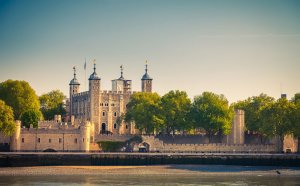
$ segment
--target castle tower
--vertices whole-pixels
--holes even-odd
[[[69,117],[71,118],[74,112],[73,109],[73,95],[79,93],[79,88],[80,84],[76,77],[76,70],[75,66],[73,67],[74,73],[74,78],[70,81],[69,86],[70,86],[69,93],[70,98],[69,113]]]
[[[20,151],[21,149],[20,150],[21,140],[20,142],[21,138],[20,140],[21,125],[21,121],[17,120],[16,122],[15,120],[16,128],[15,133],[12,135],[10,141],[11,141],[10,148],[11,151]]]
[[[152,92],[152,81],[153,79],[148,75],[147,60],[146,63],[145,73],[142,78],[141,80],[142,86],[142,92]]]
[[[245,123],[244,119],[245,113],[243,110],[235,110],[234,112],[234,116],[232,126],[231,134],[229,136],[229,143],[232,144],[244,144],[245,138],[244,133],[245,127]]]
[[[99,108],[100,104],[100,84],[101,78],[97,75],[96,70],[96,60],[94,60],[94,72],[90,75],[89,80],[89,89],[90,103],[89,120],[94,123],[95,127],[95,134],[99,134],[100,130],[100,112]]]
[[[126,80],[123,76],[123,67],[121,64],[120,68],[121,72],[121,76],[117,79],[112,80],[112,91],[123,91],[124,93],[126,92],[130,92],[131,90],[132,81],[130,80]]]
[[[86,121],[80,126],[80,140],[79,138],[80,142],[79,141],[80,145],[80,151],[88,152],[89,151],[90,141],[90,135],[91,127],[90,122]]]

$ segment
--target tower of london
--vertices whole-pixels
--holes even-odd
[[[80,122],[89,121],[93,124],[94,131],[94,135],[103,134],[135,134],[138,132],[133,123],[118,122],[118,118],[126,113],[126,106],[129,101],[130,97],[134,92],[132,90],[132,80],[125,79],[123,75],[123,68],[121,65],[121,74],[119,78],[112,80],[112,90],[102,90],[101,85],[101,79],[98,75],[96,71],[96,63],[94,63],[93,73],[89,77],[89,87],[88,91],[80,92],[80,84],[76,77],[76,70],[74,66],[74,75],[73,79],[69,82],[69,105],[68,114],[71,118],[71,122]],[[145,72],[141,79],[141,92],[152,92],[152,79],[148,73],[148,68],[146,63]],[[93,139],[93,136],[90,137]]]

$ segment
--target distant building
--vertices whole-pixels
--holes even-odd
[[[287,99],[287,94],[281,94],[281,98],[283,99]]]

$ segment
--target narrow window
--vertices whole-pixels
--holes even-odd
[[[84,139],[83,137],[83,141],[84,143]]]
[[[59,138],[59,143],[63,142],[62,141],[62,138]]]
[[[38,143],[40,143],[40,138],[38,138]]]
[[[49,139],[49,143],[51,143],[51,139]]]
[[[117,112],[114,112],[114,116],[116,117],[117,116]]]
[[[125,129],[128,129],[128,125],[124,126],[127,128]]]
[[[114,129],[116,129],[116,125],[117,126],[115,122],[114,124]]]
[[[74,142],[77,143],[77,138],[76,139],[75,137]]]
[[[22,143],[24,143],[24,138],[22,138]]]
[[[105,112],[103,111],[102,115],[105,116]]]

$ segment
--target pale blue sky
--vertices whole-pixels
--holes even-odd
[[[97,71],[102,80],[102,89],[111,90],[111,80],[119,77],[119,65],[124,64],[124,77],[133,80],[133,90],[140,90],[140,80],[144,72],[144,65],[146,58],[149,62],[149,73],[153,79],[153,90],[162,95],[170,90],[178,89],[186,91],[191,98],[205,91],[211,91],[219,94],[223,93],[231,102],[243,99],[263,92],[276,98],[280,96],[281,91],[288,94],[288,98],[300,90],[300,1],[284,0],[279,1],[265,0],[253,0],[249,1],[237,0],[202,1],[198,0],[163,0],[135,0],[127,1],[123,0],[71,1],[62,0],[24,1],[0,0],[0,82],[10,79],[27,80],[39,95],[54,89],[60,89],[68,96],[68,84],[72,77],[72,66],[78,66],[78,78],[81,84],[81,91],[85,86],[83,63],[86,57],[88,63],[87,76],[92,72],[92,59],[97,59]]]

